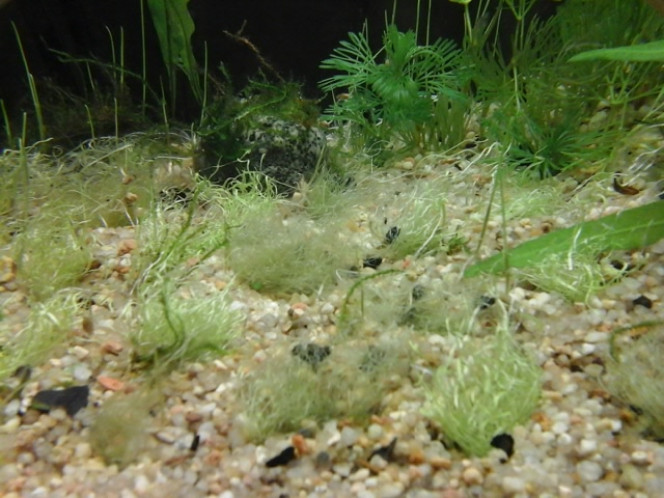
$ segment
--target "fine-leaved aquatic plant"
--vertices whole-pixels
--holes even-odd
[[[641,417],[640,428],[645,434],[658,440],[664,437],[664,386],[661,381],[664,371],[661,359],[664,352],[664,322],[646,322],[616,330],[611,334],[610,353],[606,366],[605,384],[610,393],[626,404],[639,410]]]
[[[81,308],[79,302],[82,294],[68,290],[62,290],[39,302],[32,303],[29,315],[24,325],[16,333],[8,327],[0,327],[0,343],[2,347],[0,354],[0,380],[4,379],[15,372],[18,367],[25,366],[35,366],[46,360],[52,349],[65,342],[67,337],[74,327],[77,315]]]
[[[540,369],[515,343],[508,330],[498,329],[494,336],[481,338],[481,344],[477,338],[468,337],[460,339],[461,344],[455,354],[446,355],[444,364],[435,371],[432,383],[427,389],[427,400],[422,413],[439,426],[445,439],[456,444],[467,454],[473,456],[483,456],[491,450],[491,442],[494,437],[511,432],[516,425],[526,421],[537,405],[540,394]]]
[[[277,432],[296,431],[312,423],[321,423],[331,420],[349,419],[361,422],[379,410],[386,394],[394,387],[392,378],[406,375],[411,351],[403,334],[397,338],[391,338],[384,334],[380,340],[361,342],[345,342],[337,345],[332,344],[316,365],[296,353],[295,345],[288,350],[279,351],[255,368],[244,380],[240,393],[240,398],[243,404],[242,428],[247,438],[254,441],[260,441]]]
[[[320,86],[325,92],[346,91],[346,96],[336,95],[334,104],[328,111],[329,118],[338,123],[350,123],[367,136],[369,144],[395,137],[404,141],[407,148],[418,148],[433,126],[435,130],[434,112],[437,98],[447,101],[465,102],[466,98],[460,90],[463,85],[462,54],[450,40],[438,40],[428,45],[418,45],[416,33],[412,31],[402,32],[394,25],[387,25],[383,38],[383,47],[375,54],[369,46],[368,29],[366,23],[361,33],[349,33],[349,41],[343,41],[330,57],[321,63],[321,68],[333,70],[339,73],[321,81]]]

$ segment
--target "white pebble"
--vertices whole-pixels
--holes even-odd
[[[354,445],[357,441],[359,436],[358,431],[357,431],[351,427],[346,426],[341,430],[340,444],[347,447]]]
[[[567,433],[569,429],[569,424],[565,421],[559,421],[555,423],[554,423],[552,427],[551,426],[551,431],[555,434],[559,435]]]
[[[80,360],[82,360],[89,356],[89,351],[86,349],[82,347],[77,345],[70,349],[70,353]]]
[[[582,481],[587,482],[593,482],[597,481],[601,478],[603,474],[603,470],[602,466],[595,462],[586,460],[577,464],[576,469],[578,474]]]
[[[73,375],[74,379],[78,382],[87,382],[90,378],[92,374],[89,368],[85,365],[77,365],[73,371]]]
[[[394,483],[387,484],[383,486],[379,489],[377,493],[377,497],[382,498],[397,498],[403,495],[404,491],[404,485],[398,482]]]
[[[522,478],[518,477],[511,476],[507,476],[502,479],[501,485],[504,492],[509,495],[520,493],[524,492],[526,488],[526,483]]]
[[[634,464],[641,465],[646,465],[651,463],[651,459],[648,453],[641,450],[637,450],[631,453],[631,460]]]
[[[367,435],[370,439],[374,440],[378,440],[382,437],[384,432],[382,426],[381,426],[377,424],[372,424],[368,427],[367,431]]]
[[[605,341],[607,338],[607,334],[603,332],[593,331],[594,332],[590,332],[585,336],[585,340],[589,343],[596,343]]]
[[[149,488],[150,483],[146,476],[140,475],[135,478],[134,484],[134,489],[139,495],[147,492]]]
[[[597,450],[597,441],[593,440],[585,439],[581,439],[578,449],[578,455],[582,457],[589,456]]]

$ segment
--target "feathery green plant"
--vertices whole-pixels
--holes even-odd
[[[376,54],[369,48],[368,29],[366,23],[361,33],[349,33],[349,41],[342,41],[330,57],[321,63],[322,68],[339,72],[319,82],[321,89],[327,92],[342,90],[348,92],[345,98],[338,97],[327,113],[329,120],[339,123],[350,123],[356,126],[369,138],[369,142],[387,140],[395,136],[405,142],[406,148],[417,148],[423,144],[416,142],[425,129],[435,126],[434,113],[436,98],[457,102],[466,102],[466,97],[459,91],[463,85],[462,54],[450,40],[438,40],[428,45],[418,45],[416,33],[412,31],[402,32],[393,24],[387,26],[383,36],[383,46]]]

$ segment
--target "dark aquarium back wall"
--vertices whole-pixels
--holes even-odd
[[[304,83],[305,90],[311,97],[317,94],[316,82],[325,76],[318,66],[350,31],[361,31],[364,20],[368,21],[373,44],[379,47],[386,11],[392,12],[393,0],[342,0],[313,2],[308,0],[191,0],[188,5],[196,27],[193,39],[194,51],[201,65],[206,42],[210,69],[215,71],[222,61],[232,76],[236,87],[241,87],[248,77],[255,75],[260,66],[256,56],[242,38],[252,43],[269,64],[285,78]],[[63,63],[53,50],[64,52],[75,58],[91,57],[109,63],[113,56],[111,35],[115,44],[116,60],[120,59],[120,29],[124,31],[124,64],[131,71],[140,74],[142,62],[141,33],[141,4],[138,0],[5,0],[0,5],[0,97],[11,112],[30,107],[31,103],[20,53],[12,26],[12,21],[19,31],[30,68],[37,81],[46,80],[78,94],[83,93],[89,85],[88,76],[79,64]],[[453,2],[433,2],[432,36],[460,39],[463,31],[461,6]],[[163,67],[157,39],[145,4],[146,21],[147,73],[152,88],[159,90]],[[415,26],[416,0],[402,0],[397,7],[397,22],[403,30]],[[128,78],[127,83],[133,93],[140,91],[138,81]]]

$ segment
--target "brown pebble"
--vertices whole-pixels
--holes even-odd
[[[298,456],[306,455],[311,453],[311,449],[307,443],[305,438],[300,434],[294,434],[291,439],[292,444],[295,449]]]
[[[102,352],[105,353],[114,355],[118,356],[123,349],[123,345],[119,342],[115,341],[106,341],[101,347]]]
[[[434,457],[429,460],[429,463],[433,469],[437,470],[439,469],[448,470],[452,467],[452,462],[450,459],[442,457]]]
[[[531,417],[532,421],[539,424],[544,432],[550,431],[552,424],[551,419],[547,415],[542,412],[535,412]]]
[[[408,460],[410,464],[415,465],[419,465],[425,462],[426,458],[424,454],[420,448],[415,448],[410,451],[408,456]]]
[[[116,265],[113,269],[117,274],[122,275],[128,274],[130,272],[130,268],[129,266],[121,265]]]
[[[97,379],[98,382],[104,389],[116,392],[125,389],[125,383],[117,379],[111,377],[103,376],[98,376]]]
[[[185,414],[185,420],[189,423],[191,424],[199,422],[203,419],[202,415],[196,412],[190,411]]]
[[[82,330],[87,333],[90,334],[94,331],[94,322],[93,318],[89,315],[87,315],[82,318],[81,325]]]
[[[128,192],[123,198],[123,200],[124,204],[128,206],[136,202],[139,198],[137,194],[130,192]]]
[[[117,255],[120,256],[130,253],[137,248],[137,244],[135,239],[125,239],[120,242],[118,246]]]

